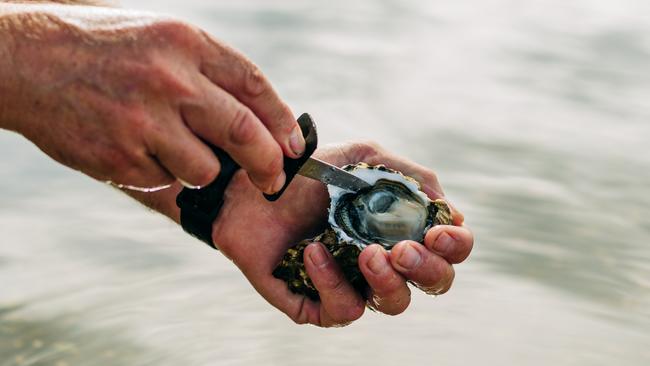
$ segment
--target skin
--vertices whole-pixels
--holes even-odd
[[[102,8],[45,4],[0,4],[0,127],[21,133],[54,159],[99,180],[137,187],[155,187],[170,184],[168,189],[152,193],[126,192],[146,205],[179,222],[179,212],[174,199],[182,187],[180,181],[193,186],[207,185],[219,172],[219,163],[204,141],[225,149],[242,167],[228,187],[223,208],[213,227],[213,238],[223,254],[232,259],[255,289],[270,303],[296,322],[328,327],[346,325],[362,316],[366,304],[344,279],[333,259],[317,242],[306,248],[304,260],[309,274],[321,295],[319,303],[289,292],[285,283],[270,274],[288,247],[323,230],[329,200],[323,184],[298,176],[278,202],[268,203],[259,192],[276,192],[283,184],[282,156],[298,157],[305,148],[293,115],[258,68],[242,55],[194,26],[153,14]],[[425,246],[408,241],[397,244],[389,254],[377,245],[368,246],[359,256],[359,265],[371,288],[369,307],[393,316],[405,311],[411,301],[407,279],[430,294],[446,293],[455,277],[452,265],[466,259],[473,245],[472,233],[463,226],[463,215],[454,209],[454,226],[439,226],[426,233]],[[425,193],[433,199],[444,197],[436,176],[429,169],[393,155],[371,143],[352,143],[320,149],[316,155],[337,165],[363,161],[400,170],[421,182]]]
[[[213,227],[213,239],[223,254],[233,261],[259,293],[271,304],[286,314],[296,323],[329,327],[346,325],[363,315],[366,303],[344,278],[333,258],[325,251],[323,260],[319,260],[320,243],[310,244],[305,251],[304,261],[307,271],[321,295],[321,301],[315,302],[290,292],[284,282],[273,277],[271,273],[288,248],[307,237],[313,236],[322,230],[327,219],[328,196],[325,186],[319,182],[298,176],[279,200],[273,203],[266,201],[242,171],[235,175],[226,192],[224,205]],[[389,253],[376,244],[364,249],[359,257],[359,266],[371,287],[369,306],[384,314],[395,315],[405,312],[410,302],[410,291],[407,280],[430,294],[442,294],[449,290],[454,278],[453,264],[461,262],[467,258],[473,246],[473,235],[463,224],[463,215],[453,209],[454,225],[434,227],[427,233],[424,245],[408,241],[398,243]],[[373,143],[348,143],[318,149],[315,156],[339,166],[364,161],[370,164],[382,164],[416,178],[423,184],[423,189],[431,199],[444,198],[443,192],[434,173],[426,168],[390,153]],[[150,194],[130,193],[137,199],[179,222],[179,211],[173,202],[181,186],[173,189]]]
[[[95,7],[42,4],[0,4],[0,81],[0,126],[19,132],[55,160],[99,180],[137,187],[156,187],[172,183],[177,179],[193,186],[203,186],[214,180],[220,169],[218,160],[203,141],[207,141],[227,151],[248,173],[259,189],[269,193],[278,191],[284,183],[282,156],[299,157],[304,149],[304,141],[292,113],[257,67],[241,54],[197,28],[179,21],[153,14]]]

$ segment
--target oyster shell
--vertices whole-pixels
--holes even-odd
[[[381,165],[377,166],[370,166],[364,163],[344,167],[373,186],[358,192],[350,192],[334,186],[329,186],[330,199],[329,218],[328,222],[341,241],[355,245],[362,249],[369,244],[376,243],[390,250],[394,245],[403,240],[423,241],[425,233],[433,224],[438,207],[421,191],[418,183],[413,179]]]
[[[286,281],[290,290],[295,293],[303,294],[314,300],[319,298],[318,293],[306,272],[303,261],[304,248],[315,240],[321,242],[333,256],[347,279],[358,292],[365,296],[367,284],[357,265],[357,258],[363,248],[373,243],[377,243],[389,250],[400,241],[407,240],[422,242],[426,233],[432,226],[440,224],[451,224],[452,220],[449,208],[443,200],[432,201],[421,191],[418,183],[412,178],[382,165],[372,166],[365,163],[359,163],[342,168],[372,184],[369,188],[353,193],[334,186],[328,186],[330,204],[328,221],[329,227],[321,234],[313,238],[304,240],[289,249],[273,273],[275,277]]]

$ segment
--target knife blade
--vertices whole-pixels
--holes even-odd
[[[333,165],[318,159],[310,157],[301,167],[297,174],[317,180],[327,185],[332,185],[354,192],[371,186],[369,183],[342,169]]]

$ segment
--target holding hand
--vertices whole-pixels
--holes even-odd
[[[282,169],[283,154],[295,158],[304,151],[304,141],[293,115],[258,68],[241,54],[191,25],[148,13],[89,7],[54,5],[0,4],[0,102],[0,127],[10,128],[22,134],[53,158],[96,179],[134,187],[155,187],[170,184],[177,179],[191,186],[204,186],[214,180],[220,170],[219,161],[202,140],[208,141],[228,152],[248,173],[255,187],[272,194],[282,187],[285,179]]]
[[[232,259],[260,294],[297,323],[308,323],[327,327],[347,324],[363,315],[366,303],[346,280],[330,253],[319,243],[310,244],[305,250],[304,262],[309,275],[320,294],[320,301],[313,301],[290,292],[285,282],[272,276],[272,272],[288,248],[321,231],[327,219],[328,195],[325,186],[318,182],[298,176],[276,203],[268,203],[254,188],[244,174],[237,174],[226,192],[225,203],[214,225],[213,240],[224,254]],[[388,253],[378,245],[372,245],[364,249],[359,257],[359,266],[371,289],[369,305],[381,312],[393,315],[401,313],[408,307],[410,300],[409,280],[430,294],[441,294],[450,289],[454,276],[452,264],[461,262],[469,255],[473,242],[472,232],[462,226],[463,218],[457,210],[454,214],[454,226],[436,226],[427,233],[424,246],[418,243],[406,241],[399,243]],[[443,198],[443,194],[434,174],[426,168],[390,154],[376,146],[367,144],[346,144],[318,150],[315,156],[339,166],[362,161],[372,164],[383,164],[413,177],[422,183],[423,189],[431,199]]]
[[[347,282],[331,255],[317,242],[306,247],[304,258],[306,269],[321,297],[319,302],[291,293],[285,282],[272,276],[273,270],[289,247],[322,231],[326,218],[329,197],[324,184],[298,176],[278,202],[267,202],[258,190],[274,194],[284,185],[283,154],[296,159],[304,152],[304,139],[291,113],[256,66],[242,55],[189,24],[149,14],[101,8],[51,5],[0,4],[0,127],[18,131],[53,158],[96,179],[134,187],[158,187],[179,181],[191,186],[204,186],[215,180],[221,165],[204,141],[224,149],[241,167],[228,187],[222,209],[214,223],[212,238],[223,254],[232,259],[254,287],[266,300],[298,323],[309,323],[324,327],[344,325],[362,316],[367,302]],[[406,241],[397,244],[389,253],[377,245],[366,246],[358,258],[359,267],[370,287],[369,305],[386,314],[400,314],[410,303],[409,281],[432,295],[447,292],[455,276],[452,265],[466,259],[474,241],[459,212],[453,212],[454,226],[436,226],[427,233],[423,245]],[[319,150],[315,156],[339,166],[363,161],[373,165],[382,164],[411,176],[422,184],[422,190],[432,199],[443,198],[442,190],[431,170],[390,154],[373,144],[345,144]],[[153,208],[179,221],[179,211],[174,201],[182,186],[175,184],[170,189],[154,193],[128,192]]]

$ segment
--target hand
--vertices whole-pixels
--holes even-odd
[[[290,292],[285,282],[272,277],[272,271],[289,247],[322,231],[327,216],[328,196],[325,188],[321,183],[298,176],[278,202],[269,203],[257,192],[244,174],[236,174],[227,191],[224,205],[213,227],[213,238],[223,254],[231,258],[259,293],[268,301],[298,323],[309,323],[324,327],[344,325],[362,316],[366,303],[345,280],[333,259],[318,242],[306,247],[304,260],[308,274],[319,291],[321,302],[316,302]],[[471,232],[462,226],[464,217],[454,209],[454,226],[436,226],[427,233],[424,246],[414,242],[402,242],[395,246],[390,254],[377,245],[372,245],[363,250],[359,258],[359,266],[371,287],[370,305],[378,311],[393,315],[403,312],[409,305],[411,295],[406,281],[411,281],[429,293],[440,294],[448,290],[454,278],[453,264],[463,261],[469,254],[473,241]],[[384,164],[413,177],[423,184],[423,189],[432,199],[443,198],[443,193],[434,174],[426,168],[390,154],[373,144],[348,144],[318,150],[317,156],[336,165],[365,161],[370,164]]]
[[[208,141],[226,150],[248,173],[252,182],[261,190],[271,194],[282,188],[285,178],[282,169],[283,154],[296,158],[304,151],[304,141],[293,115],[258,68],[241,54],[193,26],[154,14],[93,7],[54,5],[0,4],[0,57],[0,76],[0,126],[18,131],[59,162],[99,180],[137,187],[155,187],[170,184],[177,179],[191,186],[207,186],[216,176],[220,168],[218,160],[202,140]]]

